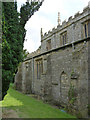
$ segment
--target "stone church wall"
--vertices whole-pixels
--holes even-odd
[[[52,55],[51,59],[52,73],[52,92],[53,98],[54,100],[64,104],[68,104],[69,99],[68,97],[68,93],[70,88],[70,84],[74,85],[76,94],[76,101],[75,101],[77,104],[75,109],[78,109],[78,105],[80,110],[78,111],[85,110],[86,106],[85,106],[87,102],[88,105],[88,102],[86,98],[88,97],[88,92],[87,94],[88,88],[88,70],[87,72],[88,64],[88,53],[87,44],[86,44],[82,43],[84,44],[75,45],[76,49],[75,47],[74,51],[72,47],[68,48],[65,48],[63,51],[61,50],[58,52]],[[80,105],[82,105],[81,107],[80,109]],[[83,111],[82,111],[82,115],[83,115]],[[61,51],[63,52],[60,52]]]

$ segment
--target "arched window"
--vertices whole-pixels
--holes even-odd
[[[60,97],[63,102],[66,103],[68,102],[68,98],[69,84],[70,84],[69,81],[67,74],[63,71],[61,74],[60,79]]]
[[[60,44],[63,45],[67,44],[67,31],[66,31],[60,34]]]
[[[51,40],[48,40],[46,44],[46,47],[47,51],[51,49]]]
[[[87,22],[84,22],[83,26],[84,34],[84,38],[90,37],[90,21],[85,21]]]
[[[40,60],[36,60],[36,64],[37,72],[37,79],[40,79],[41,77],[42,72],[43,74],[43,63],[42,59],[38,59]]]

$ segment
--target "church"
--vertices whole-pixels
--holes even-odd
[[[37,51],[33,52],[27,56],[27,58],[20,65],[18,69],[18,71],[15,77],[15,85],[17,90],[23,92],[21,93],[30,94],[34,94],[40,96],[41,99],[47,102],[62,106],[67,108],[68,109],[72,109],[72,113],[78,116],[84,117],[88,117],[90,114],[90,5],[90,1],[88,5],[84,8],[82,13],[77,13],[73,16],[74,17],[70,16],[67,21],[63,21],[61,24],[60,17],[60,13],[58,13],[58,23],[57,27],[52,29],[52,30],[47,33],[43,34],[43,31],[41,27],[41,45]]]

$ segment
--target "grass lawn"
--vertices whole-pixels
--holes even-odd
[[[7,94],[2,102],[2,107],[6,107],[8,109],[12,109],[16,111],[17,111],[17,112],[19,116],[19,117],[30,118],[75,118],[75,117],[66,113],[62,112],[58,109],[54,108],[51,106],[42,102],[42,101],[37,100],[29,96],[22,94],[15,90],[10,87],[8,91],[8,94]]]

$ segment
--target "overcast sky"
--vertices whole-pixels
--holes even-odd
[[[44,1],[41,7],[40,7],[39,11],[38,11],[30,18],[25,27],[27,31],[26,36],[26,40],[28,41],[25,41],[24,45],[24,49],[28,49],[26,50],[30,52],[30,53],[36,50],[41,45],[40,30],[42,27],[43,29],[43,33],[47,32],[52,29],[52,28],[57,26],[58,11],[59,13],[60,11],[61,22],[63,22],[63,21],[68,19],[71,16],[75,16],[73,15],[79,11],[82,12],[84,7],[86,7],[88,4],[89,0],[44,0]],[[24,4],[26,0],[17,0],[18,4],[18,11],[20,8],[21,4]]]

